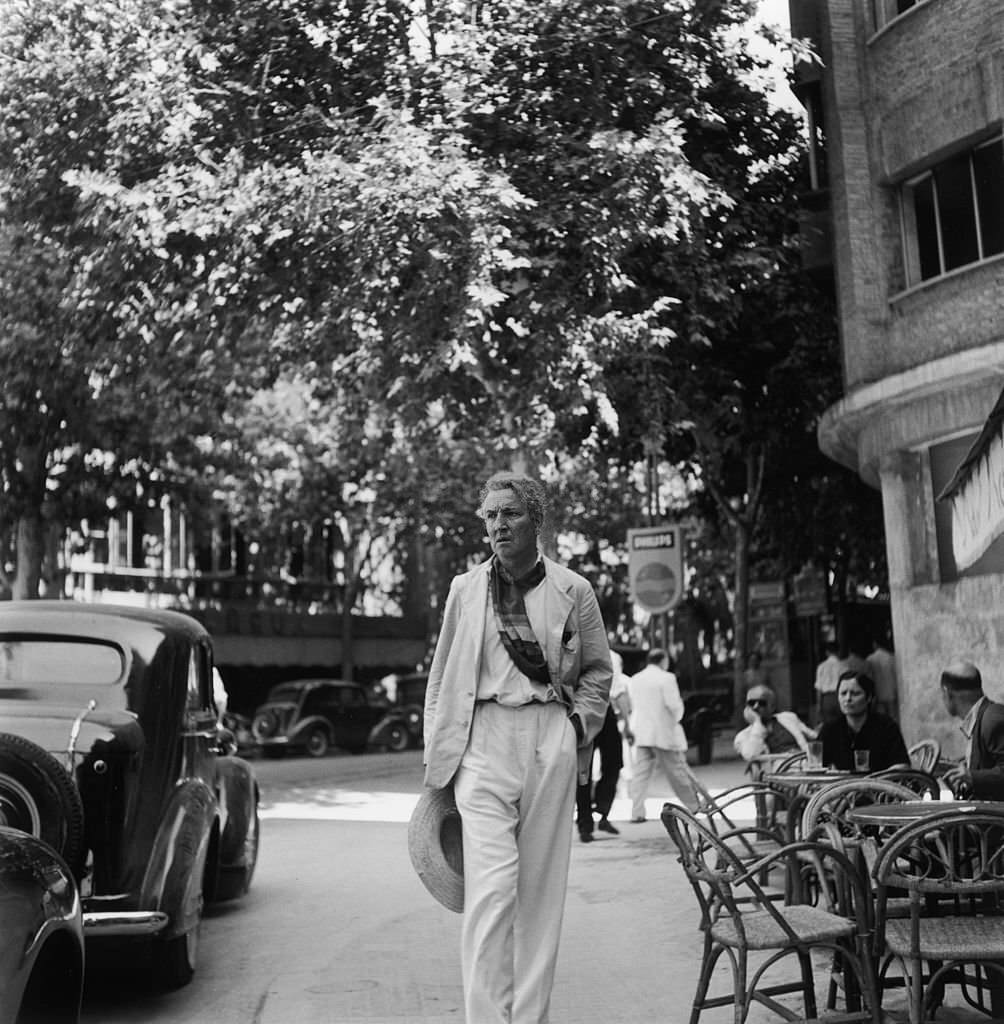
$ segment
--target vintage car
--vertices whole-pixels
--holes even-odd
[[[281,756],[287,752],[302,751],[313,757],[324,757],[333,746],[355,753],[366,751],[372,727],[385,715],[385,707],[372,704],[360,684],[339,679],[307,678],[280,683],[270,689],[265,702],[256,709],[253,720],[252,731],[262,753],[271,757]]]
[[[219,725],[212,697],[212,645],[207,631],[192,618],[177,612],[54,601],[0,602],[0,802],[7,825],[42,838],[64,858],[79,886],[88,960],[126,963],[129,954],[143,954],[159,987],[172,988],[187,983],[194,973],[203,906],[246,893],[256,866],[259,840],[258,789],[250,764],[234,756],[234,736]]]
[[[390,751],[399,752],[423,746],[424,736],[424,700],[428,676],[425,672],[387,676],[381,681],[384,689],[391,698],[391,705],[385,712],[384,716],[374,727],[370,736],[370,746],[383,747]]]
[[[78,1024],[84,969],[84,945],[81,909],[76,883],[66,863],[47,844],[28,834],[0,825],[0,1021],[21,1024]],[[5,802],[0,798],[0,823],[6,819]]]

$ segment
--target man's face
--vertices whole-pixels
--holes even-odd
[[[746,702],[746,706],[759,716],[763,720],[769,719],[772,715],[773,710],[771,696],[768,692],[758,687],[754,687],[747,693]]]
[[[951,717],[961,717],[958,712],[956,697],[952,690],[945,686],[941,686],[941,691],[942,699],[947,712]]]
[[[484,502],[482,513],[492,551],[507,566],[521,566],[536,560],[537,550],[537,538],[533,523],[524,505],[512,489],[504,489],[489,492]]]

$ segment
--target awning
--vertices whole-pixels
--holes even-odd
[[[1004,392],[1002,392],[978,436],[948,484],[937,499],[951,501],[952,519],[952,546],[957,567],[961,570],[971,566],[1004,531]]]

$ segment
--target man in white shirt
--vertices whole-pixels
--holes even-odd
[[[631,705],[630,726],[634,754],[629,792],[632,802],[632,822],[646,821],[645,799],[653,772],[657,764],[665,773],[679,802],[692,811],[701,803],[696,781],[686,762],[688,743],[682,724],[684,706],[675,675],[668,670],[669,659],[665,651],[657,648],[649,651],[646,668],[628,679],[627,687]]]
[[[868,673],[875,682],[876,692],[875,703],[877,708],[898,722],[898,695],[896,661],[893,653],[880,641],[875,641],[873,650],[865,659],[868,666]]]

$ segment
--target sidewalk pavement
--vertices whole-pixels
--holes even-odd
[[[610,818],[620,830],[619,836],[596,832],[594,842],[582,845],[574,834],[563,934],[551,1007],[551,1024],[688,1024],[702,949],[697,903],[658,815],[664,802],[674,798],[668,783],[657,772],[647,800],[648,821],[631,824],[626,768]],[[274,1004],[297,1014],[276,1019],[263,1012],[262,1024],[286,1024],[293,1019],[331,1024],[464,1024],[458,960],[460,918],[430,900],[406,866],[395,842],[384,856],[393,857],[397,870],[383,874],[386,892],[380,899],[401,900],[400,910],[391,923],[375,913],[374,928],[358,934],[325,969],[323,1008],[316,1007],[312,988],[297,977],[275,994]],[[745,781],[745,765],[732,753],[730,733],[717,739],[713,763],[692,768],[709,791],[718,792]],[[971,1024],[988,1019],[956,1006],[939,1011],[938,1024]],[[730,1024],[734,1019],[730,1006],[703,1012],[700,1024]],[[889,1024],[906,1020],[901,994],[886,999]],[[716,971],[717,991],[732,991],[728,965],[723,956]],[[779,1019],[758,1005],[749,1012],[748,1024],[765,1024]],[[819,964],[818,1007],[825,1007],[824,962]],[[782,966],[788,978],[796,977],[793,957]],[[793,996],[782,1000],[797,1011],[802,1000]],[[385,824],[380,828],[400,830],[400,825]]]

